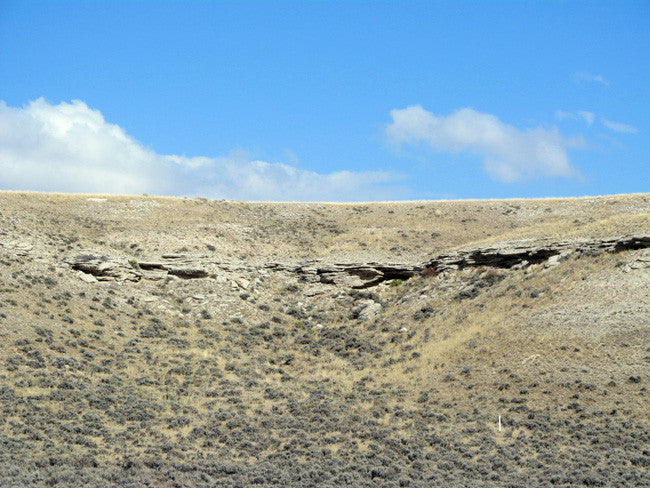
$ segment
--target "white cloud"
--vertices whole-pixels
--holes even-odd
[[[609,86],[609,81],[601,75],[596,75],[586,72],[578,72],[574,73],[573,77],[576,82],[580,82],[583,81],[597,83],[607,86]]]
[[[581,110],[577,112],[584,120],[587,124],[588,125],[592,125],[595,119],[595,115],[593,112],[585,111]]]
[[[194,187],[193,193],[243,200],[280,200],[303,201],[349,201],[387,199],[396,197],[395,189],[382,189],[381,185],[393,182],[398,176],[386,172],[378,171],[359,172],[341,171],[328,174],[321,174],[311,171],[296,168],[287,164],[252,160],[234,154],[227,157],[213,159],[201,172],[202,183]]]
[[[390,140],[397,144],[413,144],[424,143],[436,149],[452,153],[466,152],[479,155],[484,158],[484,168],[492,177],[505,182],[512,182],[527,178],[542,176],[579,176],[578,171],[572,167],[566,151],[568,147],[575,147],[584,144],[581,140],[572,140],[563,138],[556,128],[546,129],[540,127],[532,129],[521,130],[500,121],[496,116],[478,112],[470,108],[460,109],[447,116],[437,116],[425,110],[420,106],[412,106],[405,109],[396,109],[391,111],[393,122],[387,126],[386,132]]]
[[[356,172],[345,171],[323,174],[296,168],[287,164],[251,160],[239,152],[216,158],[161,155],[145,147],[117,125],[106,122],[99,111],[91,109],[83,101],[53,105],[40,98],[21,108],[9,107],[0,100],[0,189],[125,194],[185,195],[244,200],[319,200],[350,201],[397,198],[400,189],[390,185],[400,176],[380,171]]]
[[[595,119],[595,115],[593,112],[581,110],[574,112],[569,112],[560,110],[556,110],[555,115],[556,119],[560,120],[564,120],[568,119],[573,120],[582,120],[588,125],[592,125]]]
[[[615,122],[608,120],[604,118],[601,118],[601,121],[604,126],[613,131],[623,133],[638,134],[639,130],[636,127],[622,123]]]

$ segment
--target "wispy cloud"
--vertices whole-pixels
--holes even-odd
[[[557,120],[583,120],[587,125],[591,126],[595,120],[596,116],[593,112],[580,110],[573,112],[558,110],[554,113]],[[640,131],[634,126],[609,120],[604,117],[599,117],[601,123],[609,129],[615,132],[624,133],[636,134]]]
[[[579,82],[590,82],[597,83],[601,84],[605,86],[609,86],[609,81],[599,74],[595,75],[588,72],[578,72],[574,73],[573,77],[574,81]]]
[[[502,122],[494,115],[478,112],[470,108],[462,108],[447,116],[437,116],[419,106],[412,106],[404,109],[396,109],[391,111],[393,122],[386,127],[386,133],[390,141],[398,145],[423,143],[438,150],[453,153],[467,152],[479,155],[484,159],[484,168],[493,178],[506,182],[513,182],[524,179],[542,176],[578,176],[579,172],[571,165],[567,153],[567,148],[583,145],[581,140],[567,139],[561,136],[557,128],[547,129],[540,127],[522,130]]]
[[[576,120],[577,118],[575,113],[559,110],[558,109],[555,113],[555,118],[558,120],[564,120],[569,119]]]
[[[575,112],[569,112],[560,110],[556,110],[555,116],[557,120],[564,120],[568,119],[573,120],[582,120],[588,125],[592,125],[595,119],[595,114],[589,111],[579,110]]]
[[[623,133],[638,134],[639,130],[635,127],[627,124],[611,121],[601,116],[601,121],[604,126],[611,130],[615,132]]]
[[[592,125],[595,119],[595,114],[592,112],[586,111],[582,111],[582,110],[577,112],[585,121],[588,125]]]
[[[381,171],[352,172],[342,171],[324,174],[297,168],[289,164],[258,161],[241,152],[219,157],[189,157],[159,154],[143,145],[117,125],[106,122],[100,111],[91,109],[83,101],[53,105],[40,98],[21,108],[9,107],[0,100],[0,189],[126,194],[186,195],[245,200],[326,200],[339,201],[393,199],[403,194],[394,183],[401,177],[392,173]]]

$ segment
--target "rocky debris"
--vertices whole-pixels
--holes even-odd
[[[19,241],[10,241],[5,243],[0,242],[0,246],[1,245],[8,250],[12,251],[14,255],[21,256],[30,256],[33,252],[33,247],[30,243]]]
[[[553,241],[549,239],[531,239],[508,241],[490,246],[467,249],[462,249],[436,257],[423,265],[426,269],[438,272],[453,269],[462,269],[466,267],[487,266],[502,268],[511,268],[525,262],[531,264],[546,262],[552,266],[557,264],[571,253],[575,252],[583,254],[594,255],[606,252],[619,252],[625,250],[640,249],[650,247],[650,234],[629,235],[629,236],[588,239],[574,239],[558,241]]]
[[[567,259],[573,252],[573,250],[567,250],[559,254],[554,255],[549,258],[544,265],[545,268],[550,268],[556,266],[561,262]]]
[[[648,250],[644,250],[640,255],[634,256],[632,260],[622,265],[622,271],[627,273],[633,270],[641,269],[650,268],[650,253]]]
[[[323,285],[315,284],[317,285],[312,285],[304,288],[303,292],[302,290],[302,295],[306,297],[313,297],[315,296],[324,294],[327,290]]]
[[[79,270],[78,272],[77,270],[77,277],[83,281],[87,283],[95,283],[98,281],[96,277],[92,274],[89,274]]]

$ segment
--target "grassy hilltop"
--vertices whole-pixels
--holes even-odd
[[[650,251],[645,243],[609,250],[585,247],[583,242],[629,235],[650,235],[650,194],[567,199],[362,203],[253,203],[169,198],[0,192],[0,486],[206,486],[411,486],[650,486],[650,397]],[[434,268],[432,261],[455,252],[545,245],[565,241],[567,251],[534,259]],[[385,263],[413,271],[398,279],[375,271]]]

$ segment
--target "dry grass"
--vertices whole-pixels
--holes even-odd
[[[0,485],[36,486],[134,486],[175,484],[179,486],[247,486],[253,484],[284,486],[399,486],[546,485],[554,478],[557,485],[641,486],[647,479],[647,372],[650,331],[647,268],[623,272],[623,267],[645,251],[627,251],[616,255],[574,256],[547,270],[542,264],[519,270],[468,269],[357,290],[306,283],[287,273],[246,275],[252,285],[245,291],[229,283],[240,271],[219,271],[220,277],[115,283],[86,283],[63,260],[86,252],[142,261],[173,252],[209,256],[218,262],[294,262],[302,260],[418,262],[448,249],[521,237],[581,237],[633,233],[650,229],[650,195],[575,199],[349,204],[297,204],[225,202],[169,198],[31,194],[0,192],[0,434]],[[368,298],[382,304],[381,312],[366,319],[355,318],[354,308]],[[503,416],[504,430],[496,430],[497,416]]]

